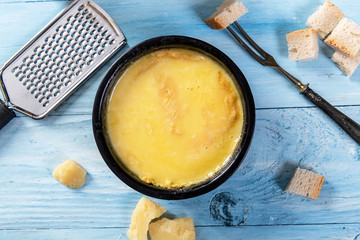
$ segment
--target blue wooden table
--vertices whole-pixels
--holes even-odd
[[[202,22],[222,2],[218,0],[96,0],[112,16],[124,33],[128,45],[112,58],[69,98],[46,118],[38,122],[20,114],[0,131],[0,239],[125,239],[132,212],[141,195],[122,183],[108,168],[99,154],[92,135],[91,116],[94,97],[100,82],[113,62],[131,47],[146,39],[163,35],[183,35],[201,39],[217,47],[234,60],[246,77],[253,92],[256,106],[256,127],[251,147],[242,165],[228,181],[213,191],[199,197],[177,201],[153,200],[167,208],[173,217],[193,217],[198,239],[360,239],[360,147],[322,112],[299,94],[297,89],[275,70],[263,67],[250,57],[233,39],[227,31],[214,31]],[[319,40],[319,58],[310,62],[290,62],[287,57],[286,33],[304,28],[308,17],[324,0],[305,0],[301,1],[285,0],[243,0],[250,12],[239,20],[244,29],[267,51],[273,55],[281,66],[310,86],[331,103],[355,120],[360,122],[360,69],[349,79],[330,61],[333,51]],[[69,1],[59,0],[0,0],[0,64],[2,65],[59,12],[66,7]],[[295,167],[302,167],[326,176],[319,198],[315,200],[289,195],[283,191]],[[83,188],[72,190],[55,181],[50,173],[58,164],[70,158],[76,160],[88,171],[87,182]],[[352,0],[333,0],[348,18],[360,23],[360,2]]]

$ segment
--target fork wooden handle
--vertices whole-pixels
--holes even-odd
[[[318,94],[314,92],[311,88],[307,87],[307,88],[300,92],[304,95],[312,102],[317,106],[338,124],[348,135],[360,145],[360,125],[350,118],[334,107]]]

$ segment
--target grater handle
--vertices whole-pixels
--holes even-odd
[[[0,99],[0,130],[11,120],[16,116],[13,110],[9,109],[4,102]]]

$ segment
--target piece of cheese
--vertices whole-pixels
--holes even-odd
[[[180,218],[171,220],[166,218],[164,218],[155,222],[154,222],[149,225],[149,231],[151,239],[152,240],[194,240],[196,239],[194,223],[192,218]]]
[[[147,240],[147,235],[149,224],[152,220],[161,216],[166,210],[165,208],[147,198],[142,197],[139,201],[136,207],[133,212],[129,229],[127,235],[130,240]]]
[[[86,179],[86,175],[87,173],[85,169],[75,161],[70,159],[69,159],[56,167],[53,172],[52,174],[54,178],[64,185],[71,188],[78,188],[82,187],[85,183]]]

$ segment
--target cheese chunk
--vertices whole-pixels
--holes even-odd
[[[149,224],[152,220],[161,216],[166,210],[165,208],[147,198],[143,197],[139,200],[139,201],[132,215],[130,226],[127,235],[130,240],[147,240],[147,234],[149,226]]]
[[[80,166],[76,161],[69,159],[56,167],[53,172],[52,174],[54,178],[64,185],[71,188],[78,188],[82,187],[85,183],[87,173],[85,169]]]
[[[172,220],[165,218],[161,219],[161,220],[154,222],[149,225],[149,231],[151,239],[152,240],[194,240],[196,239],[194,223],[192,218],[180,218]]]

